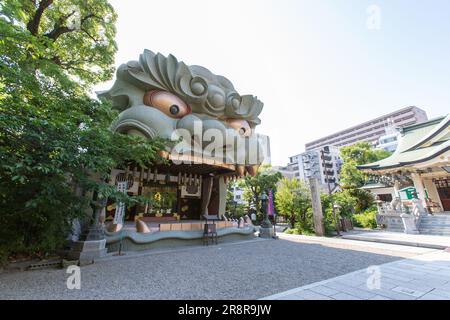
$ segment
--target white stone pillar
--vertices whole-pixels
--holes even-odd
[[[422,205],[425,207],[427,205],[425,200],[426,196],[425,189],[423,183],[422,177],[419,175],[421,174],[413,173],[412,172],[411,176],[413,183],[417,193],[418,199],[421,200]]]
[[[395,196],[396,197],[400,198],[400,192],[399,194],[400,186],[400,182],[396,180],[394,182],[394,187],[393,185]]]

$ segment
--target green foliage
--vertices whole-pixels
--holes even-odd
[[[340,217],[340,211],[335,211],[335,214],[333,214],[333,203],[334,199],[333,195],[331,195],[327,193],[321,193],[320,195],[322,207],[322,210],[324,218],[324,224],[325,232],[328,236],[329,235],[333,234],[336,230],[336,223],[335,223]],[[335,218],[336,215],[336,220]]]
[[[391,153],[387,151],[374,149],[372,147],[368,142],[359,142],[353,145],[341,148],[340,151],[343,162],[340,175],[340,180],[342,188],[346,189],[349,188],[358,188],[363,186],[367,176],[357,168],[357,166],[381,160],[389,156]]]
[[[276,187],[278,182],[282,177],[281,173],[277,172],[272,169],[270,165],[265,165],[260,167],[256,176],[254,177],[250,176],[246,176],[238,181],[238,186],[244,190],[243,196],[249,205],[253,205],[260,219],[262,217],[261,204],[261,197],[262,193],[268,191],[266,190],[272,189],[275,193]]]
[[[290,221],[291,226],[296,226],[303,230],[308,229],[312,226],[312,215],[308,215],[308,211],[311,207],[311,198],[309,188],[305,182],[298,180],[294,178],[290,179],[283,178],[279,183],[275,197],[275,202],[278,214]]]
[[[234,199],[233,188],[235,185],[234,183],[230,183],[227,190],[226,201],[226,212],[229,217],[233,217],[237,219],[244,216],[249,213],[248,212],[248,207],[246,204],[240,203],[235,203]]]
[[[373,229],[377,227],[376,216],[377,212],[377,208],[371,208],[361,213],[353,215],[353,221],[355,225],[360,227]]]
[[[114,71],[113,62],[117,48],[114,38],[116,33],[115,24],[117,16],[112,6],[105,0],[43,0],[39,1],[5,0],[1,7],[1,33],[6,41],[15,41],[15,49],[26,51],[30,70],[38,70],[59,77],[64,70],[63,78],[68,75],[73,79],[80,81],[82,86],[89,85],[110,79]]]
[[[105,182],[112,167],[122,167],[126,161],[133,161],[144,166],[157,159],[157,150],[163,148],[163,142],[157,139],[151,142],[146,141],[139,137],[127,136],[110,132],[109,126],[118,113],[111,109],[110,104],[91,99],[89,89],[93,84],[111,78],[116,47],[114,40],[116,14],[106,0],[25,1],[7,0],[0,5],[0,207],[0,260],[17,253],[42,254],[60,247],[73,219],[84,215],[89,206],[93,191],[101,196],[120,197],[129,202],[141,201],[119,193]]]
[[[341,186],[342,190],[331,195],[322,195],[322,204],[324,213],[325,229],[329,233],[335,230],[335,221],[333,213],[333,204],[340,207],[335,210],[336,220],[342,217],[350,217],[361,214],[373,206],[374,199],[371,193],[365,190],[359,188],[364,185],[367,178],[365,173],[359,170],[356,166],[377,161],[390,156],[389,152],[382,150],[374,150],[368,142],[359,142],[353,145],[341,148],[340,150],[343,163],[341,170],[340,177]]]

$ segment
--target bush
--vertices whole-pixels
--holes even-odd
[[[315,235],[315,234],[314,230],[308,229],[303,229],[302,225],[296,224],[296,227],[287,229],[284,233],[288,234],[301,235]]]
[[[313,222],[313,217],[312,210],[310,207],[307,211],[306,218],[304,221],[300,221],[295,223],[295,226],[285,231],[285,233],[292,234],[315,235],[313,234],[315,234]]]
[[[365,228],[369,228],[373,229],[377,227],[376,216],[377,212],[377,208],[373,208],[367,210],[362,213],[353,215],[353,221],[356,226]]]

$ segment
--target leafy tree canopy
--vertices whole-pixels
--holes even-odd
[[[279,214],[290,221],[291,226],[294,226],[297,221],[304,223],[306,222],[307,212],[311,207],[311,199],[309,187],[305,182],[294,178],[290,179],[284,178],[279,183],[275,197],[276,207]]]
[[[150,142],[138,137],[127,136],[111,132],[109,126],[117,114],[108,103],[92,99],[90,90],[91,86],[112,76],[116,45],[114,41],[116,14],[107,0],[5,0],[0,5],[0,207],[0,259],[15,253],[43,253],[60,247],[73,219],[84,215],[92,198],[91,191],[105,196],[122,197],[123,201],[138,201],[118,193],[104,181],[109,175],[111,168],[123,166],[129,160],[145,166],[157,159],[157,151],[163,147],[163,142],[157,139]]]
[[[114,54],[118,50],[114,38],[116,33],[115,24],[117,16],[112,6],[105,0],[6,0],[1,6],[2,37],[11,42],[15,39],[15,45],[9,48],[19,49],[18,54],[25,54],[29,70],[38,70],[48,76],[55,76],[62,80],[62,75],[78,80],[81,86],[90,85],[110,79],[113,73]]]
[[[375,149],[367,142],[359,142],[353,145],[341,148],[340,151],[343,162],[340,175],[340,180],[342,188],[358,188],[364,185],[366,179],[366,175],[356,167],[359,165],[365,164],[377,161],[388,157],[391,153],[384,150]]]
[[[254,206],[257,212],[261,213],[261,195],[269,189],[276,190],[276,186],[278,182],[282,177],[281,173],[276,171],[269,165],[264,165],[259,168],[257,175],[255,177],[249,176],[244,177],[238,181],[238,186],[243,188],[244,192],[243,196],[246,201],[250,204]]]

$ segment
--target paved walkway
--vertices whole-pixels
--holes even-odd
[[[376,230],[353,230],[355,231],[344,232],[342,238],[344,239],[368,241],[404,245],[438,249],[444,250],[445,248],[450,247],[450,237],[445,236],[418,234],[407,234],[400,232],[392,232]]]
[[[354,251],[358,251],[378,253],[382,252],[386,255],[391,255],[404,258],[411,257],[421,254],[429,253],[435,251],[435,249],[417,246],[403,245],[393,244],[374,241],[365,241],[346,239],[339,237],[321,237],[301,235],[293,235],[281,233],[278,233],[279,239],[306,244],[320,244],[321,246],[353,250]]]
[[[69,275],[65,269],[52,269],[0,274],[0,299],[182,299],[256,299],[339,276],[374,265],[378,265],[429,252],[436,251],[431,249],[338,239],[310,237],[289,236],[289,239],[271,240],[258,239],[208,246],[196,246],[173,249],[155,250],[138,253],[129,253],[120,257],[110,257],[92,265],[81,267],[81,289],[69,290],[66,285]]]
[[[263,298],[263,300],[418,300],[450,300],[450,252],[439,250],[433,252],[377,266],[373,266],[343,275],[297,288]]]

